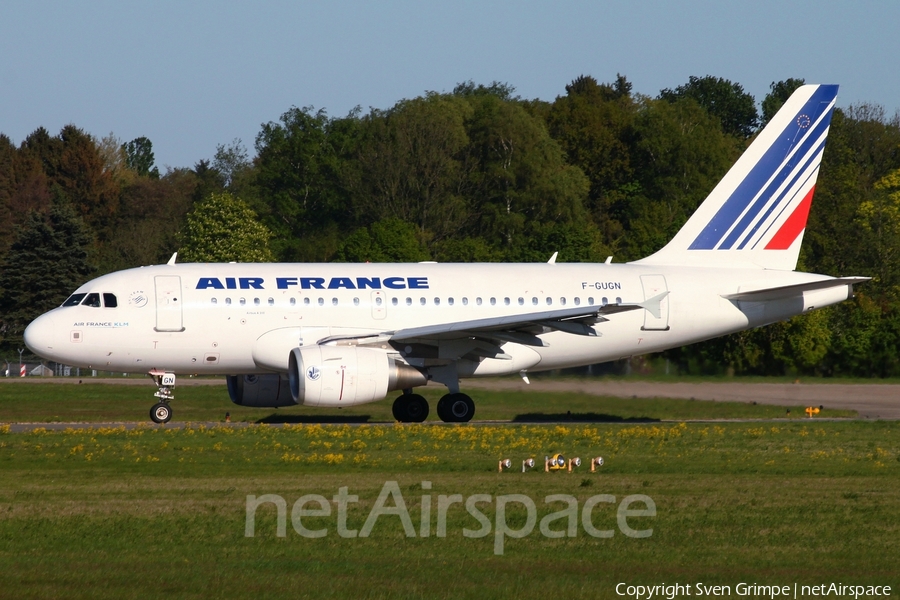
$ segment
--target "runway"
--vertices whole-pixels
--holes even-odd
[[[467,389],[540,391],[553,392],[573,392],[593,395],[632,398],[671,398],[735,402],[756,402],[762,404],[792,406],[824,406],[825,408],[855,410],[861,419],[900,419],[900,385],[892,384],[766,383],[716,382],[689,383],[676,381],[672,383],[615,379],[586,379],[536,380],[527,385],[521,379],[466,380],[462,385]]]

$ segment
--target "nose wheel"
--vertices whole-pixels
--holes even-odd
[[[169,403],[174,399],[174,395],[173,391],[175,384],[176,377],[174,373],[158,371],[151,371],[150,375],[154,380],[159,389],[154,395],[160,400],[150,409],[150,417],[153,422],[159,424],[163,424],[169,422],[172,416],[172,410]]]
[[[164,402],[159,402],[152,407],[150,411],[150,417],[153,422],[160,424],[168,423],[171,418],[172,410],[168,403]]]

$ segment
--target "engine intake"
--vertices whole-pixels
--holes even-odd
[[[289,357],[289,371],[288,375],[290,391],[294,401],[309,406],[351,406],[383,399],[389,391],[414,387],[427,384],[427,377],[414,367],[391,358],[384,351],[356,346],[328,346],[310,345],[293,349]]]

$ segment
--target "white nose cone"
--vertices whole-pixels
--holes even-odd
[[[58,329],[55,325],[55,320],[52,315],[48,313],[39,317],[29,324],[24,333],[24,338],[25,344],[29,350],[35,354],[44,358],[53,359],[58,349],[54,348],[55,342],[58,335]]]

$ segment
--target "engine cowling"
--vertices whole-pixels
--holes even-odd
[[[414,387],[427,384],[427,377],[414,367],[396,360],[383,351],[355,346],[325,346],[311,345],[294,348],[289,357],[289,381],[291,394],[294,401],[309,406],[351,406],[383,399],[389,391]]]
[[[287,375],[283,374],[250,374],[246,375],[230,375],[226,378],[229,395],[233,403],[243,406],[262,408],[276,408],[284,406],[292,406],[297,404],[292,396]]]

